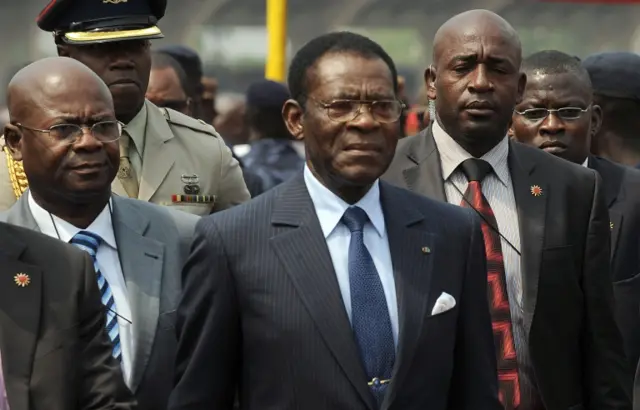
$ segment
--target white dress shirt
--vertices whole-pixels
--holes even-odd
[[[351,322],[351,304],[350,285],[348,265],[348,253],[351,237],[351,232],[341,221],[344,213],[350,205],[340,198],[319,182],[306,165],[304,171],[304,180],[312,201],[327,243],[347,314]],[[362,208],[370,218],[364,228],[364,243],[372,258],[382,284],[390,317],[394,341],[397,348],[399,327],[397,300],[392,263],[384,217],[380,201],[379,181],[376,181],[372,187],[363,198],[353,205]]]
[[[107,281],[114,297],[115,309],[118,315],[118,323],[122,354],[122,370],[125,381],[129,384],[132,365],[133,350],[132,324],[126,321],[131,321],[132,315],[126,285],[119,258],[111,217],[110,206],[106,206],[98,216],[84,231],[88,231],[101,237],[102,241],[96,254],[97,264],[102,274]],[[28,203],[33,216],[42,233],[69,243],[75,235],[83,229],[74,226],[43,209],[33,198],[30,191],[28,191]]]
[[[6,389],[6,385],[3,372],[2,359],[1,353],[0,355],[0,410],[9,410],[9,406],[7,396]]]

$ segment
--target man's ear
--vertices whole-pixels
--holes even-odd
[[[303,126],[304,114],[304,110],[300,104],[296,100],[290,99],[285,102],[283,107],[282,114],[286,125],[288,130],[293,137],[297,140],[303,140],[304,138]]]
[[[7,148],[10,152],[12,156],[15,161],[22,161],[22,152],[21,154],[22,147],[23,137],[21,129],[15,125],[11,124],[7,124],[5,127],[4,132],[5,143]]]
[[[436,76],[436,70],[433,64],[427,67],[424,74],[425,85],[427,93],[429,100],[436,101],[436,90],[435,86]]]
[[[603,119],[603,114],[602,110],[600,106],[594,103],[591,110],[591,137],[594,138],[599,132],[602,125]]]

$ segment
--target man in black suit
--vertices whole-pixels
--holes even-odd
[[[0,409],[67,410],[126,410],[135,408],[135,400],[125,385],[119,365],[112,355],[113,348],[105,329],[105,316],[92,262],[85,252],[39,233],[0,222]]]
[[[396,146],[402,105],[397,98],[397,74],[392,60],[379,45],[357,34],[342,32],[317,37],[302,48],[293,59],[288,76],[293,100],[287,101],[283,110],[290,133],[305,142],[307,162],[304,172],[244,205],[203,219],[198,225],[191,256],[184,270],[184,292],[178,312],[179,347],[176,386],[170,400],[170,410],[231,409],[236,391],[242,409],[369,410],[380,409],[501,410],[497,395],[496,367],[486,295],[486,265],[479,221],[473,213],[419,196],[378,180],[390,163]]]
[[[504,334],[496,334],[497,345],[499,380],[505,382],[511,380],[519,387],[520,402],[502,393],[506,409],[531,410],[586,410],[629,409],[631,384],[621,337],[614,320],[609,263],[609,222],[601,180],[595,171],[566,162],[533,148],[510,141],[506,136],[515,104],[521,99],[527,77],[520,72],[521,46],[517,33],[506,21],[490,11],[473,10],[454,17],[440,28],[434,40],[434,63],[425,73],[429,97],[436,103],[436,121],[424,132],[400,142],[394,160],[386,176],[388,180],[424,195],[476,209],[483,217],[484,231],[500,237],[495,243],[486,235],[487,249],[498,265],[503,264],[509,298],[501,303],[508,304],[511,326],[501,328],[513,333],[513,349],[504,349]],[[485,175],[470,175],[464,165],[469,159],[485,170]],[[479,186],[477,196],[469,200],[461,193]],[[507,383],[500,383],[501,391],[509,392]],[[489,283],[493,285],[492,268],[489,264]],[[497,331],[500,317],[492,316]],[[518,378],[508,374],[516,370]]]
[[[513,117],[513,124],[509,131],[518,141],[544,150],[568,161],[596,170],[602,178],[606,203],[609,209],[611,237],[611,275],[613,280],[616,311],[616,318],[623,336],[630,367],[636,368],[640,354],[640,269],[640,171],[622,166],[590,154],[589,149],[593,135],[597,133],[602,120],[602,109],[594,102],[589,74],[573,57],[559,51],[547,50],[530,55],[523,63],[523,70],[527,76],[527,84],[523,99],[516,107]]]

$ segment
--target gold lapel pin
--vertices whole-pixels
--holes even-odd
[[[425,246],[421,248],[422,253],[425,254],[429,254],[431,253],[431,249],[428,247]]]
[[[30,283],[30,276],[24,273],[19,273],[14,276],[14,281],[17,285],[21,287],[25,287],[29,285]]]
[[[542,188],[538,185],[532,185],[530,189],[532,195],[536,197],[538,197],[542,195],[543,193]]]
[[[612,231],[614,227],[614,223],[612,222],[610,222],[610,228]]]

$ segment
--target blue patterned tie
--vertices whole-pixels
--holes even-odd
[[[99,245],[102,241],[101,237],[93,233],[86,231],[80,231],[69,241],[74,245],[89,253],[93,261],[103,305],[106,307],[106,317],[107,315],[106,327],[110,339],[113,345],[113,357],[120,361],[122,356],[118,324],[117,320],[115,302],[109,284],[100,271],[98,266],[96,257]]]
[[[351,232],[348,261],[350,283],[352,318],[352,325],[369,381],[370,388],[379,406],[381,406],[387,386],[390,381],[395,358],[395,348],[390,317],[382,284],[371,256],[364,243],[364,225],[369,220],[365,211],[358,207],[352,206],[345,211],[342,221]]]

